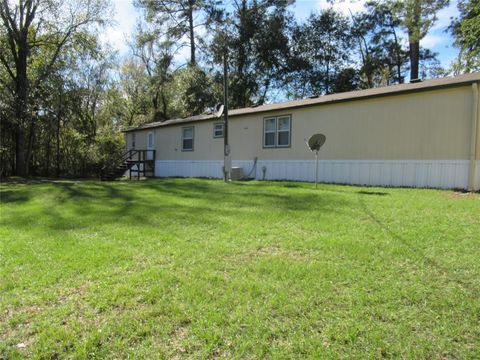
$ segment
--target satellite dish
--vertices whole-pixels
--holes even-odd
[[[308,146],[311,151],[319,151],[319,150],[324,144],[326,140],[326,136],[323,134],[313,134],[309,139],[307,143]]]
[[[223,115],[224,109],[224,105],[222,104],[218,104],[216,108],[217,108],[217,112],[215,114],[216,117],[219,118]]]
[[[326,136],[323,134],[315,134],[310,137],[308,141],[306,141],[308,148],[313,152],[315,152],[315,188],[317,188],[318,180],[318,153],[320,149],[324,144],[326,140]]]

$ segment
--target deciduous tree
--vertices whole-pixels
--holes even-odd
[[[459,55],[454,66],[455,73],[465,73],[477,71],[480,71],[480,0],[460,0],[457,5],[460,15],[452,21],[450,29],[455,39],[454,45],[459,48]]]
[[[75,38],[76,34],[94,25],[101,25],[105,23],[104,12],[109,3],[102,0],[84,0],[80,1],[68,0],[63,1],[43,0],[24,0],[15,4],[8,0],[0,0],[0,20],[2,25],[0,35],[1,49],[6,51],[0,51],[0,64],[8,75],[8,79],[2,79],[3,85],[12,92],[13,126],[15,130],[15,145],[16,149],[15,164],[15,170],[18,175],[27,175],[35,136],[36,118],[34,114],[36,110],[33,99],[37,94],[43,82],[50,74],[57,62],[63,49],[74,41],[79,42],[80,38]]]
[[[320,12],[311,14],[305,23],[296,27],[293,33],[291,51],[294,58],[290,76],[302,80],[292,83],[299,87],[290,89],[292,96],[301,97],[312,95],[328,94],[333,92],[337,89],[346,89],[350,90],[356,87],[354,83],[356,75],[352,71],[351,65],[353,61],[352,55],[353,39],[350,29],[350,23],[346,17],[332,9],[328,9]],[[344,71],[349,67],[350,71]]]
[[[416,79],[419,77],[420,55],[420,42],[428,33],[437,20],[437,12],[449,5],[449,0],[386,0],[385,4],[389,7],[391,12],[398,20],[408,35],[409,47],[410,69],[410,79]]]

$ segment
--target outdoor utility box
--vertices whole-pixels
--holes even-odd
[[[240,167],[232,167],[230,176],[231,180],[241,180],[243,177],[243,169]]]

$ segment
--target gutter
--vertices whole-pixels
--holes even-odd
[[[477,153],[477,149],[479,138],[477,133],[480,126],[479,123],[479,94],[478,83],[472,83],[472,121],[471,130],[470,153],[470,162],[469,171],[468,190],[470,191],[474,191],[478,189],[476,182]]]

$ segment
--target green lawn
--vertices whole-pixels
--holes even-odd
[[[10,182],[1,184],[1,250],[2,264],[0,312],[0,358],[299,358],[480,358],[480,195],[449,191],[321,185],[316,191],[311,184],[287,182],[248,182],[225,184],[221,181],[167,179],[110,183],[91,181],[38,181],[27,184]]]

